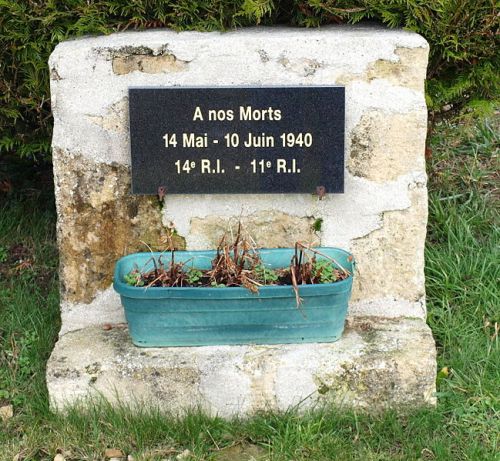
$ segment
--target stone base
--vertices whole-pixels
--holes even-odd
[[[327,404],[371,410],[435,404],[436,351],[430,328],[420,319],[383,319],[368,317],[350,320],[342,338],[334,343],[261,346],[219,346],[140,349],[132,344],[125,326],[118,325],[107,331],[101,327],[91,327],[65,334],[56,345],[47,366],[47,383],[52,406],[58,410],[90,396],[100,395],[114,403],[119,401],[133,406],[146,404],[157,406],[165,412],[178,413],[191,407],[198,407],[210,414],[217,414],[224,417],[249,415],[260,410],[285,410],[294,406],[304,409]]]

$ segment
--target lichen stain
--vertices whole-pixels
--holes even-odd
[[[347,167],[350,173],[356,176],[365,176],[366,164],[370,162],[372,155],[372,146],[374,142],[372,133],[370,129],[372,123],[370,119],[366,114],[361,119],[359,123],[352,132],[351,135],[350,155],[348,160]]]
[[[372,356],[362,358],[358,363],[354,364],[343,365],[343,371],[338,378],[337,383],[332,389],[337,395],[346,394],[355,395],[358,399],[365,393],[366,400],[375,403],[391,400],[391,396],[396,388],[401,386],[397,385],[396,380],[398,375],[397,370],[397,363],[393,360],[383,360],[374,352]]]
[[[256,51],[259,55],[261,62],[266,63],[270,61],[270,58],[268,54],[265,50],[261,49],[260,49]]]
[[[242,369],[248,377],[250,381],[251,395],[251,408],[255,411],[265,408],[271,410],[277,408],[277,403],[275,387],[276,383],[277,367],[277,363],[273,356],[272,349],[268,349],[265,346],[249,351],[244,357]]]
[[[54,149],[54,164],[57,193],[58,225],[58,237],[61,264],[60,268],[62,297],[65,301],[90,303],[98,291],[110,286],[116,260],[128,253],[147,250],[143,242],[147,243],[152,249],[158,249],[169,231],[163,227],[161,219],[161,208],[156,197],[134,196],[130,195],[130,172],[127,166],[115,164],[94,163],[79,156],[71,156],[59,149]],[[177,244],[182,248],[182,238],[177,238]]]
[[[425,74],[427,66],[428,52],[428,48],[414,48],[396,47],[395,52],[398,59],[394,61],[385,59],[380,59],[373,62],[360,74],[342,74],[336,79],[336,83],[341,84],[347,84],[356,80],[360,80],[369,82],[376,79],[385,79],[398,86],[404,86],[422,92],[424,91]]]
[[[375,111],[363,115],[358,124],[351,132],[350,154],[347,160],[347,170],[355,176],[361,177],[378,182],[384,182],[395,180],[400,176],[416,171],[423,171],[425,167],[424,153],[425,149],[425,138],[427,119],[424,111],[390,115]]]
[[[224,218],[220,216],[208,216],[201,218],[195,217],[191,219],[190,235],[196,235],[204,240],[207,248],[216,248],[224,234],[235,236],[240,222],[245,233],[253,239],[258,247],[265,248],[280,248],[293,247],[297,241],[315,245],[319,244],[319,238],[315,232],[313,226],[316,218],[307,216],[303,217],[295,216],[279,211],[270,210],[266,211],[260,211],[247,216]]]
[[[169,378],[175,377],[175,380],[172,380],[172,386],[186,386],[187,389],[190,386],[199,384],[200,380],[200,372],[194,368],[190,367],[157,368],[150,366],[145,366],[132,371],[131,376],[135,379],[146,382],[152,381],[157,383],[157,387],[169,388]],[[124,372],[126,372],[126,367],[124,367]],[[163,389],[164,392],[167,389]]]
[[[423,272],[424,264],[423,254],[426,233],[427,209],[427,195],[425,186],[415,186],[414,190],[409,191],[411,206],[403,210],[388,211],[383,214],[381,227],[365,236],[351,241],[351,252],[357,256],[356,263],[356,273],[353,283],[352,302],[368,299],[394,297],[414,301],[422,299],[425,295],[424,276]]]
[[[383,78],[400,85],[406,86],[416,90],[423,91],[424,87],[426,65],[428,57],[428,48],[411,48],[397,47],[395,53],[399,59],[395,62],[381,59],[376,61],[373,65],[368,68],[366,75],[368,81],[378,78]]]
[[[152,74],[161,73],[181,72],[187,69],[188,62],[179,59],[174,55],[170,53],[166,53],[161,55],[141,54],[118,56],[113,57],[112,64],[113,72],[118,75],[125,75],[131,72],[136,71]]]
[[[50,71],[50,79],[54,81],[57,81],[62,80],[62,79],[59,74],[57,68],[54,66],[53,66]]]
[[[320,399],[336,404],[348,404],[366,408],[371,412],[382,410],[396,401],[399,408],[424,402],[433,406],[436,402],[432,393],[435,389],[435,351],[430,331],[418,328],[418,333],[409,323],[410,331],[400,331],[400,321],[368,317],[356,320],[351,327],[356,329],[363,339],[365,345],[362,355],[354,361],[345,362],[333,373],[325,373],[315,377],[315,381]],[[368,331],[363,331],[367,322],[371,324],[373,320],[378,326]],[[415,325],[422,325],[417,321]]]
[[[126,133],[129,122],[128,117],[128,97],[125,97],[110,106],[104,115],[95,115],[89,114],[85,116],[93,123],[108,131],[116,133]]]
[[[193,393],[197,395],[201,379],[201,372],[195,368],[189,367],[172,367],[162,369],[162,374],[151,379],[151,373],[142,375],[139,381],[147,385],[152,381],[154,384],[151,394],[159,401],[164,400],[166,395],[170,396],[171,400],[179,400],[182,402],[192,402],[194,405],[196,401],[189,400]],[[148,370],[155,367],[149,367]]]
[[[278,58],[277,62],[284,68],[288,71],[295,73],[304,77],[312,76],[320,69],[325,66],[322,63],[314,59],[305,58],[295,59],[291,60],[283,55]]]

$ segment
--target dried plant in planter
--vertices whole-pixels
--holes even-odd
[[[175,257],[175,250],[170,250],[171,256],[168,264],[164,264],[161,255],[157,258],[152,257],[147,263],[152,261],[154,266],[152,270],[146,271],[136,268],[126,275],[125,280],[129,285],[147,287],[244,287],[256,294],[260,286],[277,285],[293,285],[298,306],[301,302],[298,286],[304,285],[331,283],[346,279],[351,274],[335,260],[318,250],[300,242],[295,243],[295,252],[291,259],[289,267],[273,269],[266,266],[262,261],[259,250],[252,239],[243,235],[240,222],[235,238],[230,241],[227,234],[222,237],[212,261],[210,269],[202,269],[190,266],[190,261],[176,262]]]

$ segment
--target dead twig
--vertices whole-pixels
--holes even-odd
[[[349,276],[351,275],[350,271],[349,271],[342,266],[339,262],[332,257],[329,256],[315,249],[300,242],[298,242],[295,244],[305,249],[321,256],[331,261],[336,265],[343,271],[345,275]]]
[[[302,304],[302,298],[300,298],[299,291],[295,269],[297,262],[297,256],[295,255],[292,259],[290,267],[290,271],[293,289],[295,294],[297,308],[298,307]]]

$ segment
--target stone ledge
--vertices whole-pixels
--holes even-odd
[[[434,341],[429,327],[421,319],[384,319],[369,317],[350,321],[341,339],[334,343],[261,346],[228,346],[157,348],[142,349],[132,345],[125,326],[119,324],[108,331],[97,327],[90,327],[63,335],[57,343],[47,366],[47,382],[52,408],[60,410],[87,397],[100,395],[114,403],[119,401],[133,406],[145,403],[156,406],[165,412],[178,413],[191,407],[200,407],[209,413],[227,417],[238,415],[249,415],[260,410],[283,410],[298,405],[304,409],[326,404],[364,409],[369,411],[410,406],[434,405],[436,362]]]

